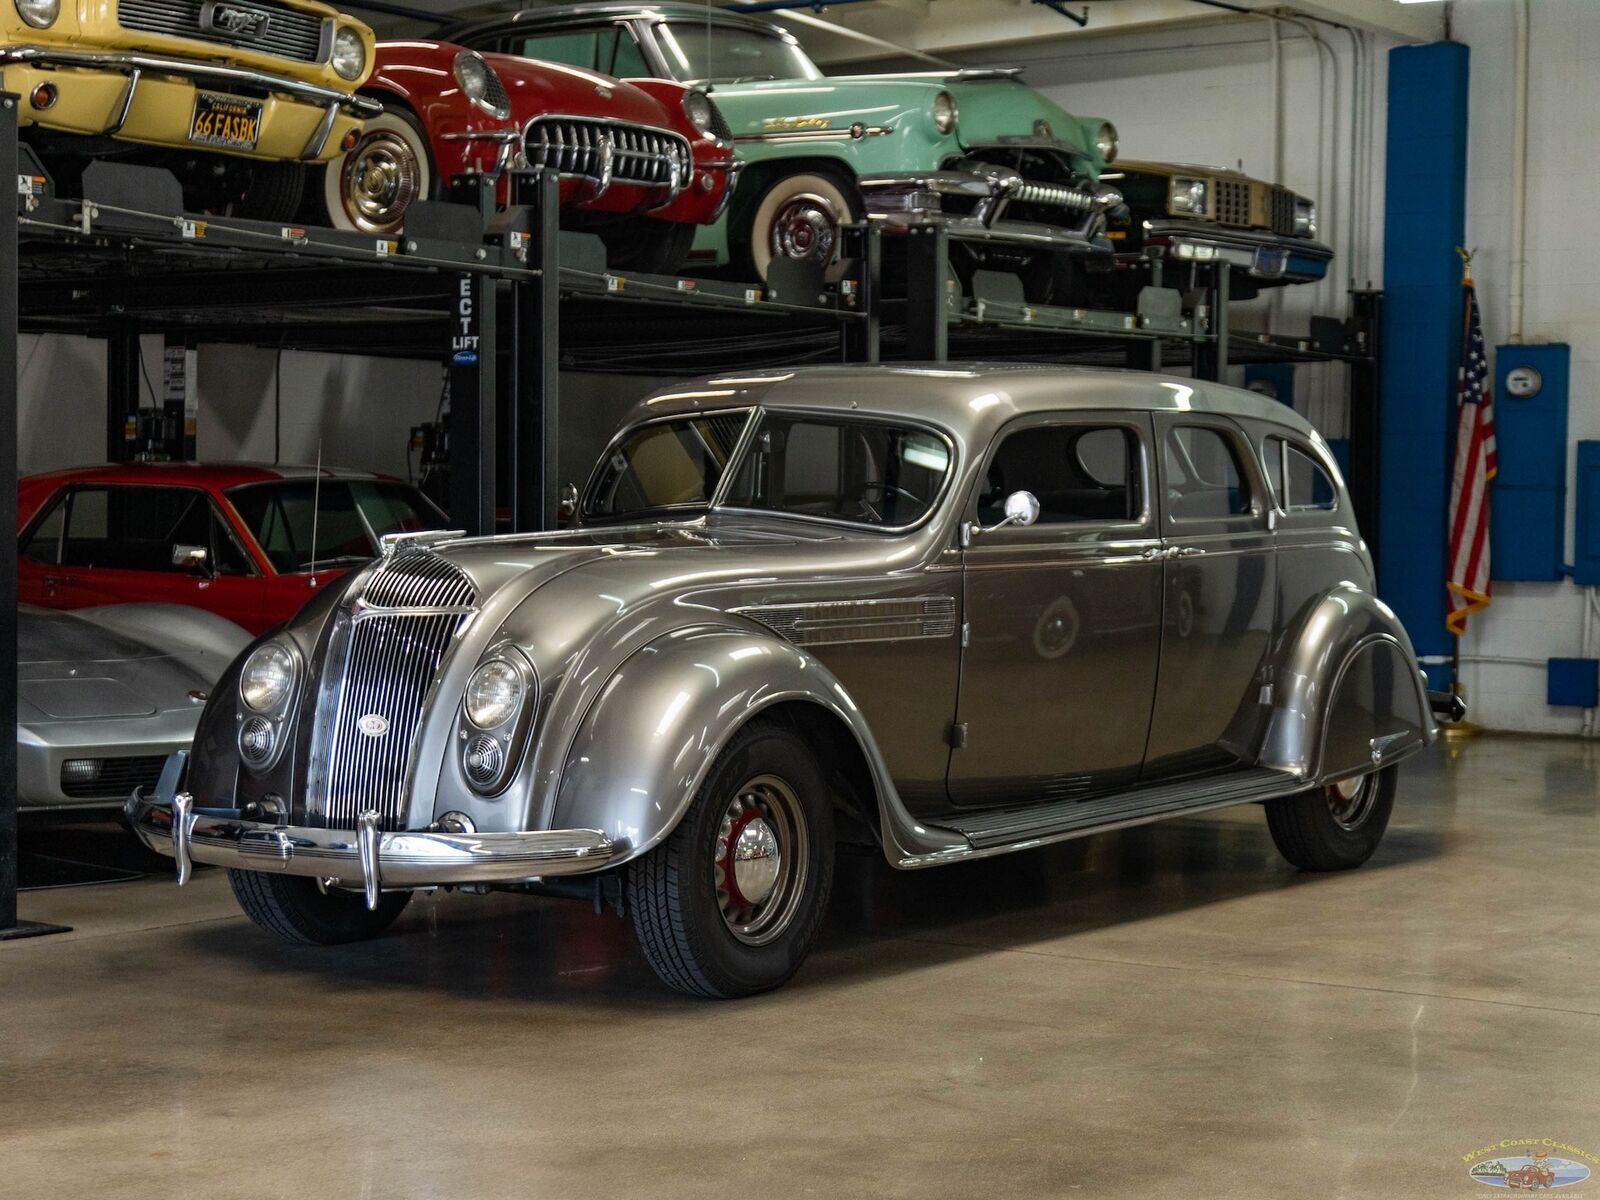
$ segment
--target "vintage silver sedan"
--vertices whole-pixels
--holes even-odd
[[[572,532],[476,539],[424,534],[391,539],[385,558],[328,591],[238,662],[204,713],[191,762],[172,761],[156,793],[129,806],[146,843],[177,858],[180,881],[196,861],[228,866],[239,903],[259,925],[292,941],[332,943],[377,935],[420,889],[584,893],[625,907],[651,965],[674,988],[724,998],[775,987],[798,969],[825,915],[837,842],[874,843],[897,869],[952,864],[1178,814],[1262,801],[1274,841],[1293,864],[1313,871],[1357,866],[1378,846],[1396,794],[1395,764],[1435,739],[1434,713],[1405,630],[1373,593],[1373,570],[1328,446],[1293,410],[1255,394],[1191,380],[1100,370],[952,366],[806,368],[701,380],[655,394],[634,411],[589,478]]]

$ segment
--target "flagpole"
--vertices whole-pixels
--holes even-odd
[[[1472,263],[1474,252],[1463,247],[1457,247],[1456,251],[1462,262],[1462,304],[1463,346],[1471,332],[1471,311],[1469,299],[1473,286]],[[1462,633],[1452,629],[1451,692],[1464,699],[1466,692],[1462,676]],[[1452,742],[1463,742],[1482,732],[1482,727],[1470,721],[1463,720],[1446,724],[1441,728],[1441,735]],[[1456,517],[1451,505],[1448,509],[1446,519],[1446,537],[1447,553],[1450,549],[1450,527]],[[1459,446],[1451,446],[1449,466],[1454,473],[1456,456],[1459,452]],[[1461,397],[1458,391],[1457,408],[1461,405]],[[1459,413],[1457,425],[1459,434]]]

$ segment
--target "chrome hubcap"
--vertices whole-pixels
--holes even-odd
[[[713,869],[716,898],[725,924],[736,939],[750,945],[763,945],[780,935],[791,921],[805,888],[807,835],[799,799],[785,780],[765,774],[742,785],[724,811],[715,840]]]
[[[1370,815],[1376,799],[1376,774],[1347,779],[1325,787],[1325,795],[1334,822],[1342,828],[1351,831],[1358,829]]]
[[[405,211],[420,195],[422,183],[422,165],[414,147],[396,132],[381,130],[363,137],[345,160],[342,191],[347,215],[358,228],[371,232],[386,231],[401,223]]]
[[[777,210],[771,233],[771,250],[774,256],[816,262],[825,266],[832,261],[835,250],[839,220],[836,208],[825,198],[809,192],[791,197]]]

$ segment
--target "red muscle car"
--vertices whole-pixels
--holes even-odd
[[[322,586],[376,555],[382,534],[444,527],[447,519],[420,491],[404,482],[382,476],[324,468],[319,481],[315,468],[164,464],[89,466],[23,478],[18,486],[19,602],[63,610],[126,602],[179,603],[210,610],[258,634],[289,618]]]
[[[321,214],[336,228],[382,234],[399,231],[412,201],[439,197],[451,177],[482,172],[498,176],[500,201],[509,199],[508,172],[529,167],[552,167],[560,173],[564,226],[597,233],[605,242],[612,267],[670,273],[686,259],[698,226],[716,221],[730,195],[738,165],[727,128],[708,95],[690,86],[662,80],[623,81],[594,71],[497,54],[481,54],[446,41],[409,40],[379,42],[372,76],[362,91],[385,105],[382,115],[369,119],[355,145],[321,170]]]

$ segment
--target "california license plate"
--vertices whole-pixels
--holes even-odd
[[[237,150],[254,150],[259,140],[263,103],[219,94],[200,92],[196,97],[189,135],[191,142]]]
[[[1258,277],[1272,279],[1280,278],[1285,274],[1289,256],[1288,248],[1265,246],[1256,248],[1252,273]]]

